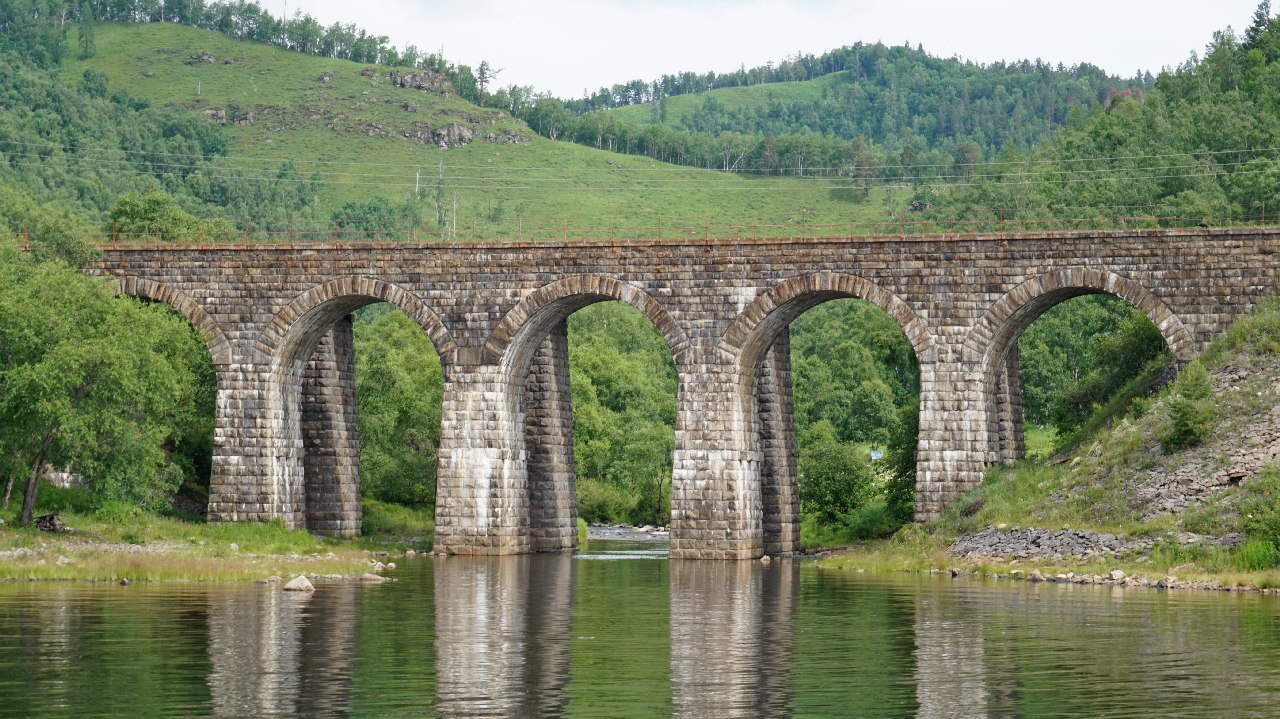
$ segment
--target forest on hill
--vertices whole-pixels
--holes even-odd
[[[481,222],[510,225],[517,207],[599,207],[607,203],[664,205],[675,176],[718,188],[698,201],[742,216],[763,217],[803,204],[833,216],[877,197],[900,214],[910,196],[925,204],[919,215],[991,221],[998,208],[1072,208],[1105,224],[1111,205],[1158,207],[1167,212],[1222,217],[1262,213],[1280,188],[1274,153],[1280,148],[1280,32],[1265,2],[1246,34],[1215,33],[1205,55],[1159,77],[1117,81],[1089,67],[1050,68],[1032,63],[980,67],[906,48],[860,45],[728,78],[692,75],[574,105],[518,88],[495,88],[488,68],[473,72],[341,24],[324,29],[302,13],[282,22],[252,3],[103,0],[72,8],[54,0],[17,0],[0,10],[0,231],[34,250],[6,263],[5,312],[0,314],[0,476],[14,482],[36,476],[41,465],[103,467],[100,500],[164,505],[158,497],[182,484],[197,496],[208,480],[213,398],[211,367],[194,334],[174,333],[163,312],[129,310],[102,328],[137,324],[163,360],[144,368],[172,390],[144,417],[127,410],[129,389],[101,390],[101,403],[71,403],[40,421],[75,424],[82,432],[32,433],[32,393],[72,386],[39,384],[51,372],[69,380],[96,371],[92,355],[59,355],[54,349],[109,342],[22,306],[23,293],[51,278],[84,290],[48,298],[52,312],[73,315],[96,303],[133,307],[87,287],[97,283],[68,270],[94,250],[85,239],[113,231],[190,241],[232,236],[245,218],[275,229],[363,222],[400,229],[419,223],[440,228],[461,191]],[[799,459],[809,536],[856,536],[889,532],[910,515],[920,371],[906,338],[890,318],[866,302],[840,300],[812,309],[791,326]],[[313,162],[332,146],[334,120],[289,115],[271,130],[211,122],[209,97],[244,89],[229,75],[204,74],[203,95],[191,95],[189,66],[149,69],[138,58],[180,53],[171,43],[195,40],[236,62],[239,70],[277,68],[272,91],[315,106],[324,91],[370,114],[358,123],[408,115],[394,89],[373,83],[357,63],[399,65],[440,73],[458,95],[415,94],[419,117],[454,111],[550,136],[502,146],[498,158],[511,185],[482,181],[469,189],[426,178],[426,190],[338,187],[331,170]],[[665,522],[675,415],[675,377],[668,348],[644,318],[617,303],[592,306],[570,318],[571,363],[580,512],[590,520]],[[356,324],[362,480],[368,497],[419,506],[433,503],[442,374],[431,342],[408,317],[383,305],[359,311]],[[1120,300],[1102,297],[1071,300],[1047,312],[1019,340],[1026,418],[1070,443],[1121,390],[1139,392],[1169,359],[1158,334],[1142,314]],[[760,153],[774,152],[773,178],[651,165],[670,175],[653,186],[575,194],[533,176],[521,163],[585,178],[637,161],[596,148],[638,151],[700,167],[765,169]],[[405,153],[404,138],[371,136],[359,125],[344,137],[356,170]],[[138,447],[117,472],[86,449],[109,435],[115,447]],[[662,138],[717,147],[719,161],[692,160]],[[866,125],[880,105],[898,107],[900,124]],[[640,133],[634,148],[607,140],[609,128]],[[836,168],[816,192],[805,180],[820,167]],[[45,323],[45,339],[32,344],[30,324]],[[447,150],[495,155],[495,145]],[[872,450],[886,450],[887,462],[871,463]],[[784,183],[753,193],[755,181]]]
[[[512,103],[511,111],[540,133],[625,153],[643,154],[682,164],[728,171],[768,174],[866,175],[897,180],[912,173],[903,166],[928,167],[936,177],[948,175],[952,166],[968,166],[1013,147],[1026,150],[1066,122],[1070,114],[1129,96],[1142,96],[1155,82],[1149,72],[1128,79],[1115,78],[1088,64],[1053,67],[1039,60],[983,65],[931,56],[921,48],[858,43],[819,55],[801,55],[770,66],[729,73],[667,75],[648,83],[637,81],[603,88],[582,100],[560,101],[546,96],[526,104]],[[528,97],[528,91],[494,99],[499,102]]]

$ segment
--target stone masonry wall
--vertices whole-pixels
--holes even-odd
[[[317,533],[332,536],[355,536],[359,534],[362,520],[359,473],[359,446],[356,421],[355,362],[351,317],[347,316],[337,322],[321,341],[309,362],[303,379],[301,426],[303,437],[305,523],[307,528]]]
[[[997,398],[997,435],[995,439],[1000,463],[1011,465],[1025,458],[1025,449],[1020,364],[1017,344],[1014,341],[1009,349],[1004,362],[999,371]]]
[[[562,322],[552,330],[534,358],[523,394],[523,406],[526,430],[525,440],[529,494],[529,530],[535,552],[570,551],[577,547],[577,525],[571,396],[569,374],[567,323]]]
[[[773,346],[760,369],[756,391],[759,407],[759,443],[763,460],[762,485],[763,540],[765,554],[773,556],[794,554],[801,550],[797,463],[794,427],[790,340],[789,333],[783,332]]]
[[[165,300],[187,316],[207,339],[220,377],[210,515],[215,520],[274,517],[306,523],[299,496],[315,490],[294,474],[308,470],[289,455],[301,446],[301,376],[292,360],[316,346],[318,334],[362,304],[385,300],[402,308],[421,325],[445,361],[445,381],[437,513],[437,547],[448,552],[507,553],[533,550],[527,422],[521,414],[512,357],[538,347],[572,311],[597,300],[625,301],[648,316],[673,349],[680,387],[673,476],[672,556],[694,558],[751,558],[765,551],[763,481],[771,471],[760,450],[756,373],[780,330],[804,309],[835,297],[861,297],[882,308],[903,327],[921,362],[921,396],[916,516],[926,520],[974,485],[1003,452],[992,440],[1003,357],[1022,329],[1048,307],[1071,296],[1104,291],[1127,299],[1155,321],[1178,358],[1186,360],[1276,284],[1280,229],[1270,227],[903,238],[541,244],[107,248],[89,271],[119,277],[123,292]]]

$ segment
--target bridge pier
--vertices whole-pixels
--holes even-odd
[[[801,550],[799,509],[789,331],[783,330],[766,355],[755,382],[759,412],[759,446],[761,450],[761,482],[764,554],[774,556],[794,554]]]
[[[303,377],[301,405],[301,423],[304,475],[303,498],[305,527],[314,533],[331,536],[358,536],[362,519],[355,384],[355,363],[352,318],[348,315],[339,320],[322,338],[309,361]]]
[[[761,474],[764,464],[760,450],[753,446],[751,433],[758,430],[753,415],[759,409],[756,395],[743,393],[731,368],[704,365],[686,366],[681,378],[673,463],[670,556],[674,559],[754,559],[764,554]]]
[[[1019,355],[1016,339],[1008,352],[997,379],[996,410],[998,421],[991,423],[997,431],[993,441],[993,447],[1001,464],[1012,465],[1026,457]]]
[[[518,397],[512,397],[503,374],[497,366],[465,361],[469,353],[461,351],[459,361],[446,367],[441,416],[441,428],[437,482],[434,544],[436,552],[490,555],[528,553],[534,549],[528,529],[529,503],[523,423],[518,421]]]
[[[250,362],[229,364],[219,378],[216,402],[214,440],[207,517],[209,522],[282,520],[288,526],[301,526],[302,514],[288,511],[277,499],[271,474],[270,458],[275,452],[270,448],[271,422],[266,399],[268,392],[265,369]]]
[[[577,545],[576,486],[573,441],[573,422],[568,354],[568,322],[561,321],[551,331],[532,360],[522,399],[525,422],[526,469],[528,478],[529,514],[529,533],[534,552],[572,551]]]
[[[954,501],[980,484],[987,468],[994,463],[997,453],[993,448],[989,428],[988,399],[981,370],[971,363],[948,359],[936,359],[937,355],[947,356],[940,350],[920,363],[921,385],[915,507],[915,520],[924,521],[936,518]]]
[[[304,364],[282,370],[276,378],[267,366],[244,362],[220,369],[208,511],[209,522],[281,519],[287,527],[332,536],[354,536],[360,533],[361,519],[358,437],[356,411],[354,352],[351,317],[345,315],[323,334]]]

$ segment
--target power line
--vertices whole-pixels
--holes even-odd
[[[809,185],[808,189],[846,189],[853,182],[867,182],[886,187],[905,187],[917,184],[945,182],[949,187],[968,187],[990,182],[999,185],[1071,184],[1088,181],[1098,182],[1209,177],[1227,174],[1226,169],[1247,164],[1253,160],[1240,160],[1207,167],[1201,163],[1131,168],[1108,168],[1016,173],[885,177],[823,176],[789,178],[799,185]],[[725,185],[707,184],[701,177],[684,180],[662,179],[663,184],[641,185],[594,185],[600,180],[558,176],[532,177],[504,174],[480,176],[446,176],[447,180],[483,184],[447,184],[453,190],[530,190],[661,191],[696,190],[733,191],[777,191],[777,186]],[[362,173],[343,173],[339,172],[315,179],[296,178],[303,182],[326,185],[411,187],[406,174]],[[278,175],[237,174],[238,168],[191,164],[161,163],[152,167],[175,171],[190,170],[210,179],[274,182],[282,180]],[[63,155],[55,158],[68,166],[75,165],[154,178],[156,173],[142,170],[126,160]],[[46,167],[53,158],[45,158],[37,153],[10,153],[10,157],[19,157],[37,161],[8,163],[13,167]],[[1262,174],[1269,169],[1255,170],[1235,170],[1232,175]],[[1180,169],[1204,169],[1208,171],[1180,173],[1172,172]],[[1023,177],[1035,178],[1030,180],[1008,179]]]
[[[1266,147],[1226,150],[1194,150],[1185,152],[1067,158],[1027,159],[1006,161],[1000,160],[973,165],[975,167],[997,167],[1067,163],[1109,162],[1186,157],[1214,157],[1224,155],[1257,154],[1280,151],[1280,147]],[[737,168],[723,169],[666,163],[646,155],[611,153],[620,156],[670,165],[661,167],[628,167],[589,168],[607,172],[709,172],[733,174],[748,174],[771,171],[771,168]],[[403,163],[378,163],[359,161],[315,160],[258,156],[220,156],[214,156],[238,162],[307,165],[358,167],[381,167],[405,170],[411,169]],[[85,148],[89,151],[117,152],[129,155],[190,158],[194,154],[118,148]],[[877,164],[866,169],[874,170],[899,169],[926,169],[955,167],[955,163],[915,163],[911,164]],[[60,150],[75,154],[81,149],[55,144],[0,139],[0,146],[11,145]],[[506,166],[505,170],[527,172],[541,171],[558,172],[564,168],[548,166]],[[817,166],[803,168],[814,173],[842,172],[849,170],[848,166],[836,167]],[[486,170],[486,165],[456,165],[444,164],[446,170]]]

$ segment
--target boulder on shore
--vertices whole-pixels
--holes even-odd
[[[312,592],[316,590],[307,577],[303,575],[299,575],[287,583],[283,587],[283,591],[289,591]]]

